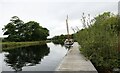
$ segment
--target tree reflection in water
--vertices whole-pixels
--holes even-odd
[[[44,56],[47,56],[49,54],[50,50],[50,49],[47,45],[47,44],[44,45],[40,45],[25,47],[23,47],[10,50],[8,50],[4,51],[9,53],[10,54],[6,54],[5,57],[6,57],[4,61],[9,65],[7,66],[11,66],[13,70],[14,69],[16,72],[21,71],[23,70],[21,69],[25,66],[35,66],[35,65],[40,63],[42,61],[40,60],[44,58]]]

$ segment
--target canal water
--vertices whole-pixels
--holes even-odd
[[[2,71],[18,71],[16,72],[25,71],[55,71],[55,70],[58,66],[61,61],[66,54],[68,50],[68,49],[61,45],[50,43],[48,43],[44,45],[39,45],[26,47],[22,47],[9,50],[5,50],[1,52],[3,53],[0,53],[0,56],[3,58],[0,58],[0,62],[1,61],[3,62],[1,63],[0,64],[2,64]]]

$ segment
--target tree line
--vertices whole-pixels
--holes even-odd
[[[68,35],[66,35],[60,34],[62,35],[55,36],[51,38],[52,42],[55,44],[60,44],[64,45],[65,38],[66,40],[68,37]],[[69,37],[72,39],[73,39],[73,35],[72,33]]]
[[[10,20],[10,21],[7,25],[6,24],[2,30],[4,31],[4,34],[2,35],[8,35],[8,37],[3,40],[6,41],[13,41],[17,42],[26,41],[35,41],[46,40],[49,35],[49,30],[48,29],[41,26],[40,25],[39,23],[34,21],[30,21],[26,23],[23,22],[19,17],[15,16],[13,16]]]
[[[90,59],[97,68],[104,69],[111,71],[117,68],[118,69],[120,69],[120,56],[119,58],[120,54],[120,20],[119,15],[115,15],[115,14],[108,12],[106,12],[97,16],[89,22],[86,19],[87,16],[86,16],[83,14],[82,20],[84,28],[79,31],[75,35],[76,40],[77,40],[81,47],[80,49],[83,54],[89,59]]]

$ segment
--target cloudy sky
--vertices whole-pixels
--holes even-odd
[[[73,32],[71,28],[76,28],[76,26],[80,28],[81,30],[82,26],[81,21],[80,21],[83,11],[86,14],[91,14],[91,18],[92,18],[104,12],[108,12],[109,11],[113,13],[117,13],[118,11],[118,1],[120,0],[105,0],[107,1],[102,0],[98,1],[100,0],[64,0],[66,1],[62,0],[0,0],[0,20],[1,18],[0,25],[0,37],[4,36],[3,35],[2,29],[9,21],[12,16],[17,16],[22,20],[25,22],[32,21],[30,20],[34,21],[39,22],[41,26],[48,28],[50,31],[50,36],[48,37],[52,37],[56,35],[66,34],[66,25],[65,21],[67,14],[69,17],[69,27],[70,33],[74,33]]]

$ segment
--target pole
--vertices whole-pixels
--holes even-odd
[[[69,31],[68,22],[68,14],[67,16],[66,23],[67,29],[68,37],[68,41],[70,39],[69,35]]]

